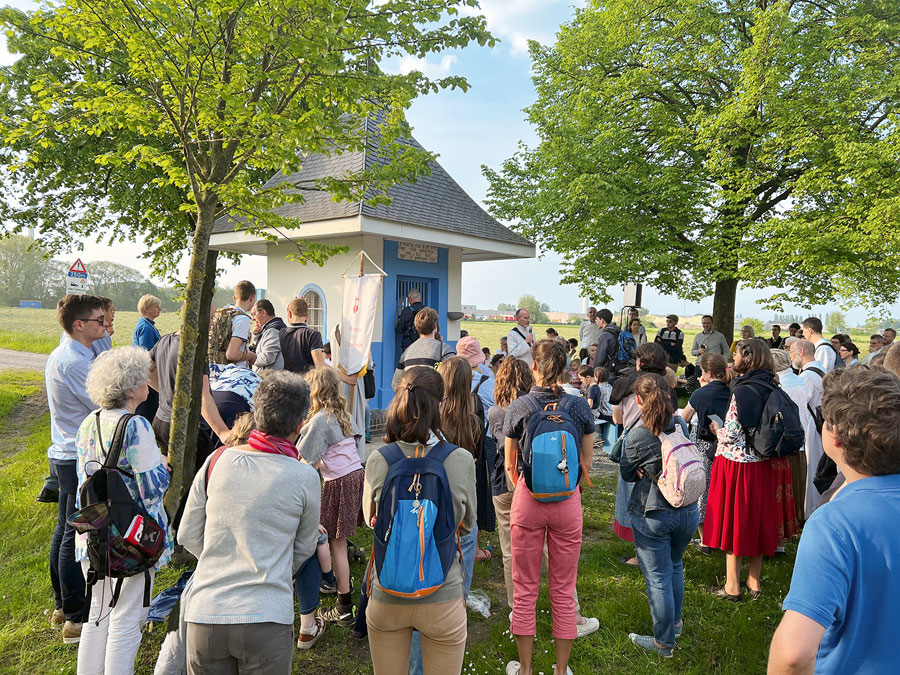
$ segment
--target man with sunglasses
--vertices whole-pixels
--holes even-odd
[[[74,512],[77,488],[75,436],[81,423],[96,407],[86,392],[86,380],[94,355],[92,345],[107,335],[108,324],[102,299],[88,295],[68,295],[58,302],[57,318],[65,333],[59,345],[49,356],[45,371],[45,381],[51,417],[51,444],[48,454],[51,475],[57,479],[59,485],[58,518],[51,542],[49,560],[50,576],[55,598],[55,609],[51,617],[51,627],[61,629],[64,644],[77,644],[80,640],[85,584],[80,564],[75,560],[75,531],[65,520]]]

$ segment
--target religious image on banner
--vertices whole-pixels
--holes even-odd
[[[368,363],[373,335],[382,279],[382,274],[367,274],[360,276],[344,276],[344,287],[342,320],[340,326],[339,350],[332,352],[337,364],[347,374],[362,374]]]

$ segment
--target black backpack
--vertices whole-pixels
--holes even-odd
[[[759,383],[760,387],[769,392],[756,428],[750,439],[754,450],[761,456],[772,459],[796,455],[805,445],[805,432],[801,422],[798,407],[782,388],[776,384]]]
[[[121,475],[132,475],[117,467],[128,422],[136,415],[126,414],[119,419],[106,460],[83,484],[80,491],[81,508],[69,517],[68,522],[78,533],[87,534],[87,551],[90,564],[86,582],[86,607],[90,607],[92,586],[106,577],[117,580],[109,606],[115,608],[124,578],[144,573],[145,583],[143,606],[149,607],[151,586],[149,572],[164,551],[165,532],[151,515],[133,499]],[[100,429],[100,411],[95,412],[99,447],[104,447]]]

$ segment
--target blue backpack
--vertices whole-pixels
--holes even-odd
[[[577,398],[564,393],[557,402],[543,407],[535,396],[529,394],[522,397],[532,409],[533,413],[529,419],[523,441],[521,452],[524,479],[527,487],[538,502],[555,502],[567,500],[575,493],[581,473],[579,462],[580,444],[577,440],[581,435],[568,411]]]
[[[442,440],[426,454],[407,457],[395,442],[379,449],[390,466],[382,489],[374,530],[373,558],[380,586],[388,594],[404,598],[420,598],[430,595],[442,586],[457,555],[461,553],[450,486],[443,463],[456,447]]]
[[[626,362],[633,363],[636,358],[636,352],[637,346],[635,336],[629,331],[620,331],[618,343],[619,343],[617,358],[620,362]]]

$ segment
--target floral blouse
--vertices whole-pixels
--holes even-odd
[[[135,501],[141,504],[166,532],[164,550],[155,566],[157,570],[169,561],[174,547],[173,536],[163,504],[163,499],[170,482],[169,473],[164,464],[150,423],[143,417],[137,416],[129,420],[118,464],[118,467],[132,474],[134,478],[121,474],[124,482]],[[76,509],[80,507],[80,488],[105,459],[119,420],[127,411],[123,409],[101,410],[100,419],[103,448],[99,448],[95,410],[82,423],[76,435],[77,471],[79,490],[76,496]],[[76,534],[76,561],[87,560],[87,534]]]
[[[719,429],[717,434],[718,444],[716,455],[720,455],[731,461],[743,463],[750,463],[763,461],[767,458],[758,455],[748,443],[746,435],[738,420],[736,401],[732,395],[723,427]]]

